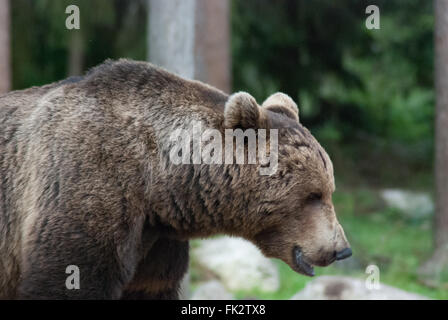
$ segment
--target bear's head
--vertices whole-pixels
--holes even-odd
[[[331,196],[335,190],[335,186],[332,163],[327,153],[307,129],[300,124],[298,107],[290,97],[281,93],[272,94],[260,107],[251,95],[241,92],[231,95],[226,103],[224,111],[224,124],[225,128],[256,129],[265,129],[268,133],[275,128],[278,138],[278,162],[275,169],[271,175],[249,174],[241,167],[240,175],[250,176],[246,183],[249,194],[247,201],[249,208],[244,221],[244,231],[239,234],[257,245],[266,256],[282,259],[297,272],[310,276],[314,275],[313,266],[325,266],[335,261],[351,256],[351,249],[343,230],[337,219]]]

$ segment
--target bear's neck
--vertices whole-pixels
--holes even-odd
[[[250,209],[256,207],[257,200],[249,188],[253,184],[241,177],[251,177],[249,166],[236,165],[185,165],[165,174],[163,185],[168,187],[155,190],[151,197],[152,205],[150,210],[154,223],[159,223],[172,233],[182,238],[189,238],[206,237],[218,234],[225,234],[246,237],[252,236],[246,232],[254,229],[250,217],[254,216]]]

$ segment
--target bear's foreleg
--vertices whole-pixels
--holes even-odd
[[[188,251],[189,247],[188,241],[182,241],[164,238],[160,238],[155,242],[153,246],[140,263],[134,278],[124,291],[122,298],[128,300],[141,299],[158,300],[162,299],[167,300],[174,300],[179,298],[179,291],[181,282],[188,269],[189,255]]]
[[[28,246],[25,251],[17,294],[17,298],[22,299],[119,299],[124,289],[132,280],[138,265],[138,258],[136,247],[132,240],[122,240],[117,248],[117,241],[106,233],[102,239],[96,234],[89,233],[81,226],[76,225],[74,221],[70,221],[71,229],[66,231],[63,226],[62,219],[52,219],[51,223],[42,218],[34,228],[35,240],[28,242]],[[71,233],[72,229],[78,231]]]

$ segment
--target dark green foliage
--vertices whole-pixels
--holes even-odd
[[[12,26],[13,86],[15,90],[35,85],[40,85],[68,77],[69,42],[74,33],[81,32],[84,51],[84,71],[108,58],[126,57],[141,60],[146,59],[146,1],[142,0],[127,1],[123,0],[15,0],[11,2],[12,12]],[[81,27],[79,31],[65,29],[65,21],[68,16],[65,12],[66,7],[72,4],[77,5],[80,10]]]
[[[432,162],[434,93],[433,88],[433,18],[432,1],[361,1],[357,0],[329,1],[286,0],[276,1],[263,0],[253,1],[234,0],[232,21],[233,76],[235,90],[246,90],[255,94],[259,100],[278,90],[286,92],[299,102],[301,117],[304,123],[311,128],[331,152],[344,147],[344,153],[367,160],[376,160],[379,153],[383,159],[393,157],[404,160],[408,165],[430,167]],[[381,14],[381,30],[369,30],[365,27],[366,7],[370,4],[378,4]]]

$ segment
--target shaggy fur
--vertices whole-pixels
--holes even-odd
[[[105,62],[81,78],[72,78],[50,85],[12,92],[0,97],[0,298],[160,299],[175,299],[178,295],[179,284],[188,267],[188,239],[223,233],[240,236],[252,241],[268,256],[279,258],[295,268],[291,253],[294,246],[300,246],[311,264],[325,265],[331,262],[335,251],[349,246],[336,218],[331,200],[334,184],[332,163],[325,151],[312,136],[298,121],[297,107],[289,97],[278,93],[260,107],[248,93],[239,93],[231,96],[200,82],[185,80],[147,63],[120,60]],[[201,121],[203,129],[214,128],[223,133],[225,128],[279,128],[279,163],[277,172],[270,177],[258,174],[259,165],[174,165],[169,161],[170,135],[175,129],[188,128],[195,121]],[[73,264],[80,268],[81,290],[69,290],[65,288],[66,267]]]

